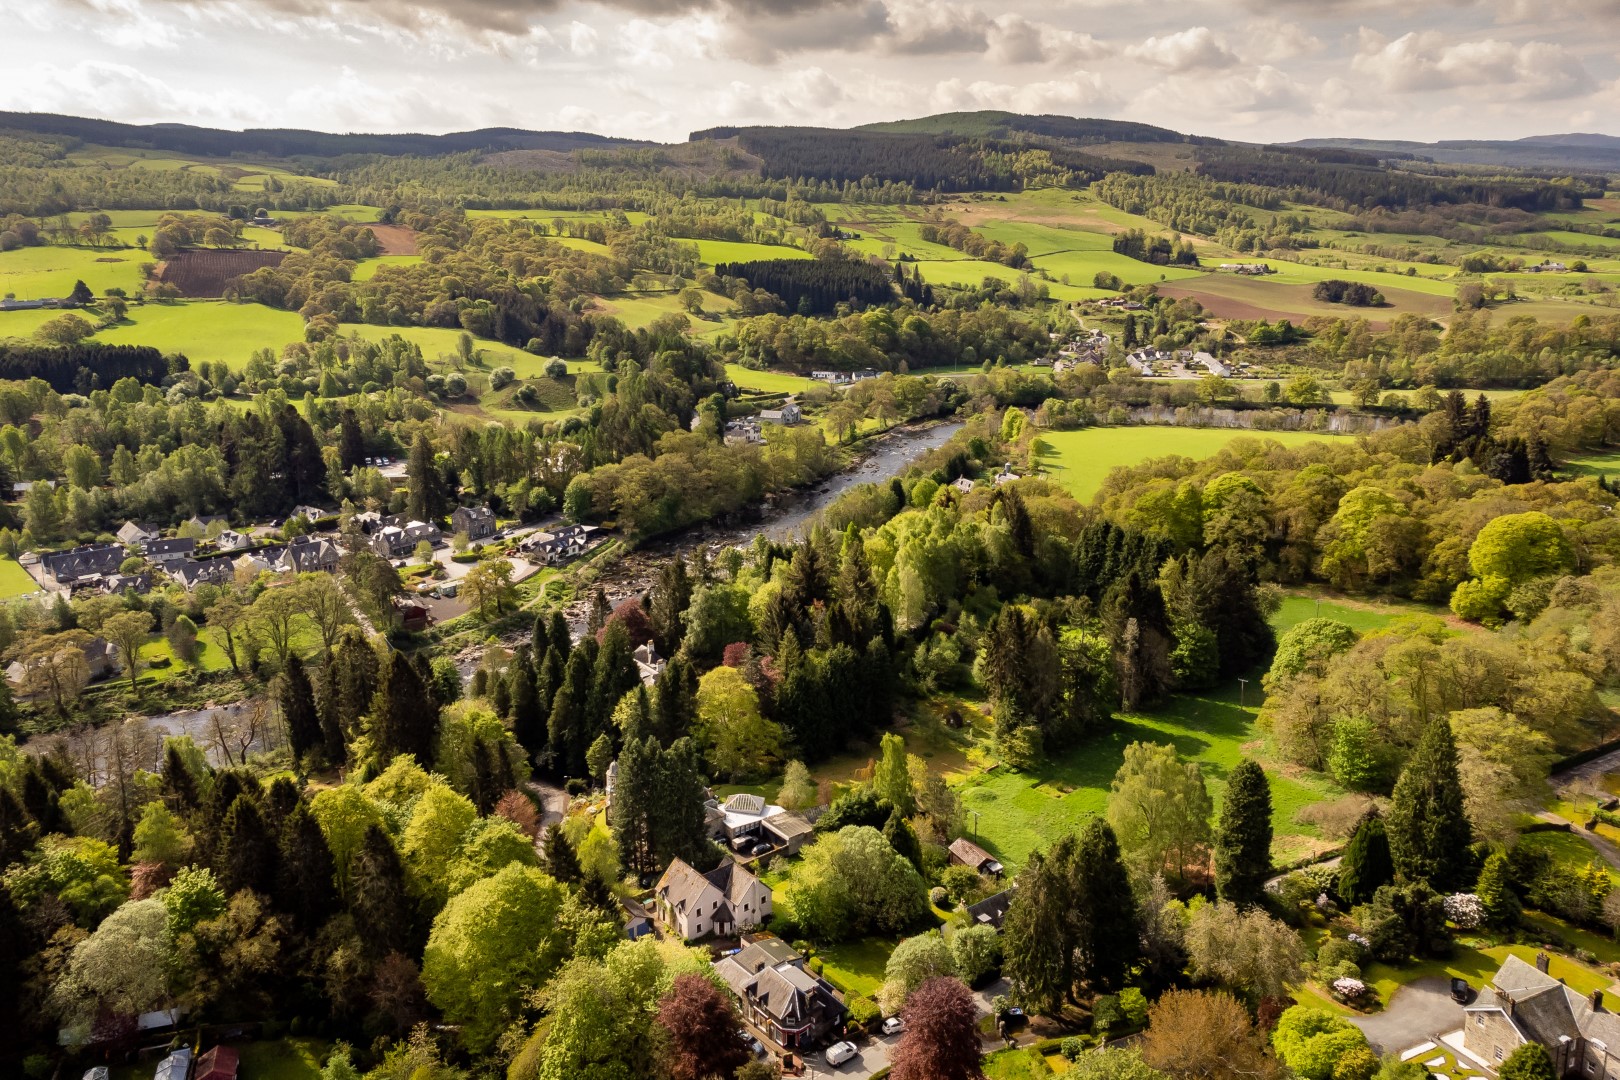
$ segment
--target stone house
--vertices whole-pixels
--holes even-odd
[[[470,541],[479,541],[493,536],[496,531],[496,520],[494,514],[486,506],[468,507],[462,506],[453,511],[450,516],[452,532],[465,534]]]
[[[743,867],[728,859],[706,874],[701,874],[683,860],[675,859],[664,873],[654,890],[654,911],[656,919],[684,941],[696,941],[708,936],[726,936],[761,925],[771,914],[771,891]]]
[[[847,1010],[841,995],[822,978],[806,970],[804,958],[779,938],[765,937],[714,964],[714,971],[724,980],[738,1000],[743,1016],[783,1049],[800,1051],[823,1044],[839,1031]]]
[[[1521,1044],[1534,1041],[1549,1051],[1557,1076],[1593,1080],[1620,1080],[1620,1018],[1604,1009],[1601,989],[1589,995],[1579,994],[1549,974],[1550,960],[1546,953],[1538,953],[1533,965],[1511,954],[1474,1002],[1464,1008],[1463,1046],[1474,1056],[1494,1068]]]

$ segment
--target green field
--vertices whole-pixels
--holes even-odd
[[[620,319],[629,329],[645,328],[661,318],[674,314],[688,320],[691,333],[698,336],[708,336],[719,333],[732,324],[724,315],[735,309],[735,303],[728,298],[705,291],[703,295],[703,314],[696,316],[689,315],[681,306],[675,294],[668,292],[653,292],[626,294],[598,300],[595,309]]]
[[[144,277],[139,268],[141,264],[153,262],[152,256],[138,249],[65,247],[49,245],[23,248],[0,254],[0,295],[13,294],[20,299],[67,297],[77,281],[82,280],[98,296],[110,288],[118,287],[133,295],[144,290]]]
[[[767,393],[799,393],[817,385],[816,381],[805,377],[781,372],[754,370],[735,364],[726,364],[726,377],[744,391],[752,390]]]
[[[26,595],[38,591],[40,587],[25,568],[12,558],[0,558],[0,601]]]
[[[304,339],[304,321],[297,313],[279,310],[256,304],[237,304],[214,301],[152,303],[130,307],[126,322],[97,334],[95,340],[108,344],[150,345],[169,353],[181,353],[193,361],[223,361],[239,371],[257,348],[270,347],[279,354],[282,345]]]
[[[1443,616],[1448,613],[1441,609],[1406,601],[1371,603],[1344,603],[1331,599],[1292,593],[1284,599],[1279,610],[1271,619],[1272,625],[1279,633],[1305,620],[1318,617],[1336,620],[1350,626],[1361,634],[1383,629],[1396,619],[1408,615],[1430,615]]]
[[[1139,426],[1094,428],[1063,432],[1044,432],[1040,437],[1052,450],[1040,458],[1040,468],[1082,501],[1090,500],[1100,489],[1103,481],[1115,467],[1137,465],[1153,458],[1177,455],[1200,459],[1216,454],[1234,439],[1245,437],[1277,441],[1288,447],[1339,437],[1309,432],[1267,432],[1224,429]]]
[[[711,267],[722,263],[785,259],[809,259],[813,257],[809,252],[797,247],[753,243],[700,239],[696,240],[683,240],[678,242],[697,246],[701,263]]]
[[[1074,829],[1086,816],[1104,812],[1110,783],[1123,762],[1125,746],[1140,741],[1174,745],[1182,758],[1198,762],[1217,805],[1224,790],[1226,775],[1258,737],[1254,722],[1262,696],[1256,680],[1244,692],[1235,684],[1211,693],[1177,695],[1153,713],[1120,715],[1106,733],[1064,755],[1026,772],[1001,765],[968,778],[959,788],[974,837],[1011,867],[1022,865],[1032,850],[1043,848]],[[1296,855],[1314,833],[1293,820],[1301,808],[1339,794],[1327,780],[1309,775],[1287,776],[1270,771],[1273,804],[1274,848],[1282,857]]]
[[[1606,477],[1620,473],[1620,449],[1610,451],[1585,451],[1579,456],[1562,463],[1560,471],[1573,476]]]
[[[423,261],[420,255],[387,255],[365,260],[357,264],[350,278],[355,281],[369,281],[382,268],[388,266],[406,266],[419,264]]]

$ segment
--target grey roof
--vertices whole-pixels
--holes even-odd
[[[726,798],[724,805],[726,810],[737,813],[760,815],[764,813],[767,804],[762,796],[746,793],[738,793]]]
[[[1493,979],[1493,984],[1499,993],[1488,997],[1484,995],[1468,1011],[1484,1009],[1502,1009],[1501,999],[1506,998],[1510,1006],[1503,1010],[1525,1038],[1549,1047],[1557,1046],[1562,1038],[1597,1040],[1611,1047],[1620,1046],[1620,1018],[1602,1009],[1594,1009],[1590,1000],[1517,956],[1509,955]]]
[[[68,551],[46,554],[41,557],[42,568],[59,580],[69,580],[115,572],[127,556],[127,550],[122,544],[93,544],[74,548]]]
[[[790,811],[767,818],[763,826],[786,840],[811,834],[814,830],[810,822],[798,814]]]
[[[156,539],[148,541],[145,545],[146,555],[153,556],[171,554],[190,554],[197,547],[197,540],[193,538],[173,538],[169,539]]]
[[[974,924],[989,925],[999,929],[1003,922],[1013,897],[1014,889],[1009,889],[995,894],[967,907],[967,913]]]
[[[762,938],[746,946],[731,958],[751,974],[785,963],[796,963],[803,959],[801,955],[782,939],[774,936]]]
[[[230,580],[235,569],[229,560],[221,558],[203,560],[185,559],[169,564],[165,571],[189,589],[200,583],[211,583],[216,584]]]

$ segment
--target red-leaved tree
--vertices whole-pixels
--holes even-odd
[[[671,1080],[704,1080],[716,1076],[728,1077],[749,1060],[749,1053],[739,1037],[740,1020],[730,998],[709,980],[698,974],[685,974],[676,978],[669,992],[660,999],[656,1020],[668,1034],[664,1046],[664,1065]]]
[[[905,1023],[905,1031],[892,1058],[891,1080],[983,1080],[982,1060],[973,999],[966,986],[956,978],[941,976],[927,980],[909,996],[902,1012]]]

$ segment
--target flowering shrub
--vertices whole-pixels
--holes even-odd
[[[1364,950],[1370,948],[1370,940],[1361,934],[1352,932],[1347,935],[1347,940],[1355,944]]]
[[[1459,893],[1445,896],[1443,902],[1446,918],[1460,929],[1472,929],[1481,925],[1485,916],[1483,905],[1477,894]]]
[[[1334,980],[1331,984],[1331,988],[1335,996],[1345,1001],[1354,1001],[1359,999],[1367,993],[1367,985],[1357,978],[1343,977]]]

